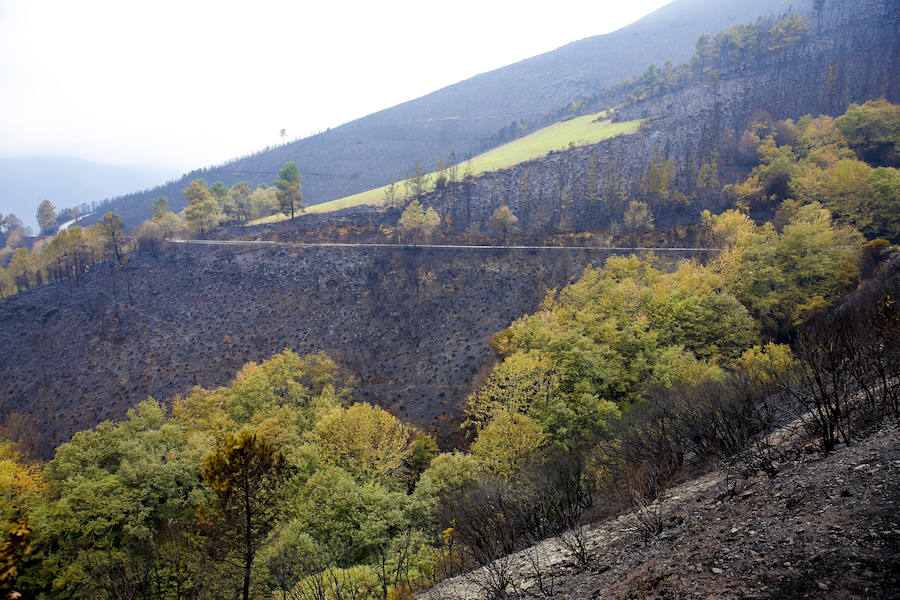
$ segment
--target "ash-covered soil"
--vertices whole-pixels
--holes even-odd
[[[891,423],[829,454],[805,454],[783,464],[775,478],[734,479],[720,469],[674,487],[655,508],[666,526],[660,535],[647,537],[632,512],[589,527],[590,568],[581,572],[556,539],[536,546],[544,587],[556,598],[585,599],[685,599],[784,600],[797,598],[877,600],[900,597],[900,424]],[[472,599],[485,596],[465,576],[446,581],[423,595],[430,600]],[[514,562],[520,594],[512,598],[545,597],[536,586],[534,565],[521,556]]]
[[[172,249],[158,257],[135,256],[126,268],[101,268],[77,281],[70,279],[21,293],[0,303],[0,421],[5,421],[5,432],[44,456],[75,432],[124,415],[128,408],[150,396],[165,402],[195,386],[225,385],[246,362],[262,360],[286,348],[302,353],[325,351],[359,379],[353,400],[378,403],[410,421],[440,432],[455,432],[462,401],[495,360],[488,337],[535,308],[548,288],[558,287],[578,276],[589,262],[603,262],[605,253],[594,251],[457,250],[413,248],[191,248]]]

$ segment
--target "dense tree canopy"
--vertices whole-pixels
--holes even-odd
[[[897,142],[900,137],[900,108],[883,101],[867,103],[861,107],[854,105],[840,118],[805,116],[796,122],[755,123],[743,134],[744,141],[758,153],[759,163],[747,179],[726,188],[744,209],[775,205],[787,201],[790,205],[819,203],[827,207],[837,219],[858,229],[870,237],[880,237],[895,241],[900,240],[900,171],[894,167]]]
[[[860,106],[853,103],[844,115],[835,120],[835,124],[862,160],[880,166],[900,167],[900,106],[893,105],[882,99],[868,102]]]
[[[789,220],[780,234],[770,223],[758,227],[746,216],[736,211],[730,211],[715,217],[706,217],[713,233],[726,241],[726,249],[713,266],[724,278],[728,287],[771,336],[785,335],[809,310],[833,301],[845,292],[856,276],[855,260],[862,238],[856,230],[836,225],[827,209],[816,202],[796,208],[789,207]]]
[[[650,387],[719,376],[720,368],[731,364],[758,339],[757,328],[747,310],[725,287],[726,281],[714,271],[685,262],[673,274],[656,270],[653,259],[610,258],[603,269],[586,269],[581,280],[548,297],[538,313],[521,319],[496,337],[495,344],[506,359],[495,368],[485,385],[470,398],[468,410],[472,423],[484,423],[498,410],[520,411],[533,417],[554,440],[561,443],[582,435],[593,435],[605,420],[631,403],[638,401]]]

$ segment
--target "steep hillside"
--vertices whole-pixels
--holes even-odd
[[[195,384],[216,385],[228,379],[246,360],[259,360],[287,347],[302,352],[325,350],[362,378],[358,399],[375,401],[426,425],[448,420],[493,357],[487,338],[536,305],[545,288],[557,286],[604,256],[597,250],[531,253],[511,250],[340,249],[271,249],[182,250],[157,258],[139,257],[114,273],[104,270],[25,292],[0,304],[0,340],[8,350],[0,359],[1,408],[8,421],[31,423],[42,449],[103,418],[122,416],[127,407],[151,394],[165,400]],[[659,116],[639,133],[564,152],[464,182],[428,197],[430,203],[441,210],[449,237],[468,235],[473,223],[485,227],[494,208],[507,203],[519,217],[521,230],[535,243],[546,242],[547,233],[608,229],[622,218],[626,199],[644,199],[656,215],[660,243],[690,243],[688,230],[665,231],[667,227],[695,223],[701,209],[719,210],[729,201],[717,187],[697,188],[699,166],[717,148],[721,182],[734,181],[751,167],[741,156],[739,134],[757,110],[766,110],[775,118],[842,111],[848,102],[882,96],[898,101],[898,16],[885,2],[834,0],[805,40],[752,66],[739,65],[723,70],[716,89],[697,81],[630,103],[622,112],[624,120]],[[245,229],[239,235],[269,239],[349,240],[384,241],[398,215],[360,211]],[[644,183],[652,163],[668,158],[674,165],[673,185],[685,198],[658,195]],[[614,192],[599,203],[589,184]]]
[[[582,570],[558,539],[551,539],[517,555],[510,563],[514,589],[511,598],[542,597],[542,588],[559,598],[614,598],[747,599],[846,598],[875,599],[895,597],[900,587],[900,521],[896,508],[900,498],[900,453],[897,446],[898,426],[891,422],[850,446],[823,457],[792,456],[785,460],[775,477],[758,476],[741,481],[725,467],[675,486],[649,509],[664,525],[659,535],[646,535],[646,526],[635,513],[627,513],[592,524],[584,531],[590,567]],[[458,576],[419,596],[426,600],[474,600],[485,596],[476,584],[478,576]]]
[[[434,166],[441,155],[455,152],[458,157],[469,157],[509,139],[502,131],[512,123],[533,125],[545,123],[575,100],[595,93],[643,70],[648,64],[686,60],[693,52],[698,35],[712,33],[736,23],[755,21],[758,16],[806,8],[807,0],[798,5],[786,0],[766,0],[750,3],[739,0],[678,0],[636,23],[611,34],[586,39],[545,54],[470,79],[409,102],[357,120],[315,136],[222,165],[189,173],[180,180],[148,191],[115,199],[109,208],[120,213],[129,226],[150,217],[150,204],[157,195],[166,195],[176,211],[186,204],[180,190],[193,178],[204,177],[210,182],[220,180],[229,185],[244,180],[251,184],[272,182],[278,169],[287,161],[296,161],[303,175],[304,198],[308,204],[317,204],[386,184],[393,175],[400,178],[411,170],[415,160]]]
[[[571,147],[595,144],[602,140],[636,132],[642,124],[641,120],[612,123],[605,111],[562,120],[474,157],[463,165],[450,165],[463,172],[462,176],[471,176],[509,168],[518,164],[542,157],[549,153],[563,151]],[[315,205],[308,210],[312,213],[331,211],[359,205],[381,205],[390,184],[354,195]],[[430,172],[428,188],[433,189],[439,177],[448,178],[446,169],[441,172]],[[411,180],[407,179],[394,183],[397,195],[402,195]]]
[[[413,422],[431,426],[456,422],[462,401],[494,357],[487,338],[536,306],[546,289],[557,287],[580,275],[586,264],[601,262],[608,253],[601,251],[432,250],[412,248],[191,248],[158,257],[138,257],[125,269],[95,271],[80,280],[48,285],[19,294],[0,303],[0,343],[6,350],[0,357],[0,412],[10,431],[44,454],[73,434],[106,419],[121,419],[128,408],[151,395],[164,402],[196,385],[217,386],[231,379],[245,362],[262,360],[288,347],[302,354],[323,350],[360,378],[354,398],[383,405]]]
[[[875,0],[856,2],[833,0],[822,14],[809,13],[806,36],[790,48],[752,64],[737,62],[720,70],[714,87],[706,76],[629,103],[616,114],[620,120],[649,119],[638,135],[622,136],[493,172],[429,195],[428,203],[440,210],[455,231],[466,231],[473,222],[485,227],[494,209],[506,204],[519,216],[521,229],[529,233],[610,228],[621,221],[630,200],[645,201],[661,226],[695,223],[703,209],[718,210],[731,202],[718,187],[702,187],[699,175],[714,159],[719,183],[729,183],[744,177],[757,158],[742,145],[741,134],[756,118],[796,119],[806,114],[838,116],[851,104],[879,98],[900,103],[900,17],[891,3]],[[668,196],[649,186],[651,167],[659,169],[663,161],[670,161],[672,178]],[[643,92],[639,82],[621,90],[631,96]],[[602,94],[593,102],[602,107],[610,97]]]

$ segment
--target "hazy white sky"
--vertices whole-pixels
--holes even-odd
[[[458,81],[555,48],[571,41],[619,29],[671,0],[529,2],[521,0],[457,0],[445,3],[422,0],[347,1],[193,0],[0,0],[0,156],[44,154],[69,155],[103,162],[162,166],[182,171],[212,164],[280,142],[279,129],[285,128],[289,139],[305,136],[422,95]]]

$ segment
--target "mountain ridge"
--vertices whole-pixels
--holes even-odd
[[[403,178],[417,159],[427,166],[453,151],[460,160],[505,141],[500,134],[512,122],[536,125],[580,98],[591,95],[645,69],[650,64],[685,60],[693,53],[696,37],[762,16],[807,8],[806,0],[796,7],[784,0],[765,0],[749,5],[741,1],[679,0],[618,31],[577,41],[554,50],[479,75],[303,139],[213,167],[191,171],[178,180],[146,191],[127,195],[112,200],[109,208],[121,214],[125,223],[132,226],[149,217],[151,201],[158,195],[165,195],[176,211],[186,205],[181,189],[197,176],[229,185],[245,180],[252,185],[271,182],[284,162],[295,161],[303,175],[304,202],[314,205],[388,183],[392,177]]]

